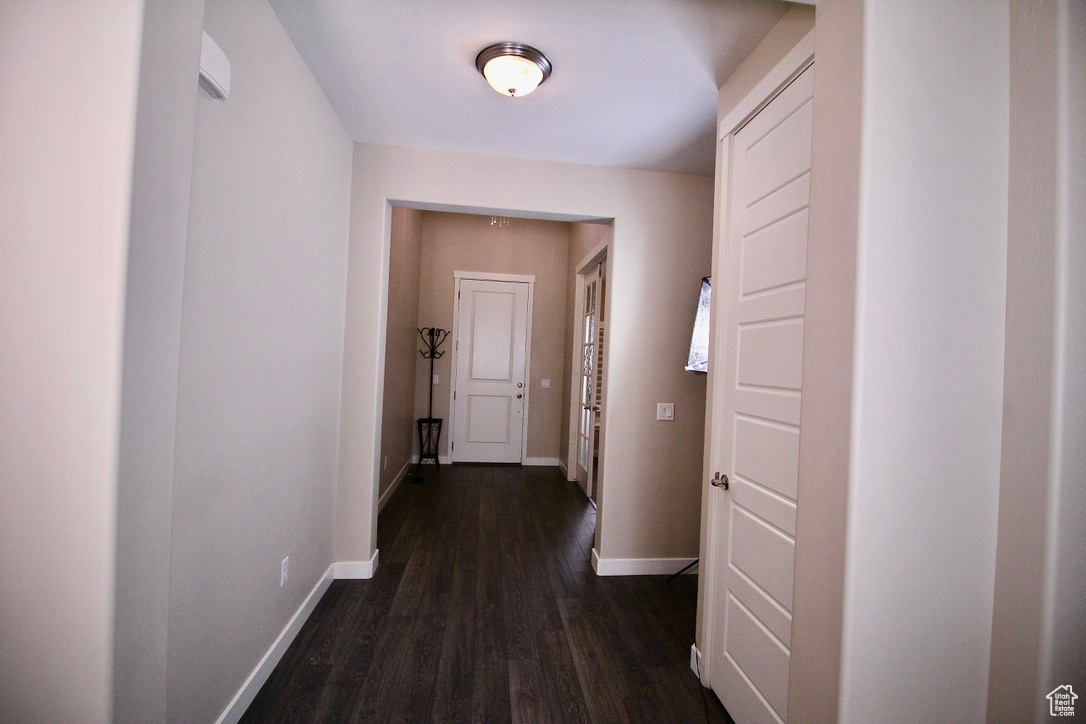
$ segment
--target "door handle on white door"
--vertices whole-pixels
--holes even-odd
[[[720,487],[727,491],[731,485],[727,474],[721,475],[721,473],[717,472],[714,478],[710,482],[715,487]]]
[[[519,393],[516,395],[517,399],[520,399],[524,396],[520,393]]]

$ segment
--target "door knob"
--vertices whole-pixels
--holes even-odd
[[[524,396],[520,393],[519,393],[516,395],[517,399],[520,399]]]
[[[714,478],[710,481],[713,486],[723,488],[724,490],[728,490],[730,486],[729,478],[727,474],[721,475],[721,473],[717,472]]]
[[[517,388],[523,388],[523,383],[517,383]]]

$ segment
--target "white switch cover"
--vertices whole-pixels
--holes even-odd
[[[545,389],[549,389],[551,385],[551,380],[545,378],[541,380],[541,387]]]
[[[437,385],[438,383],[439,385],[439,375],[435,373],[433,376],[433,384]]]
[[[281,565],[281,574],[280,587],[282,587],[289,578],[289,555],[282,560]]]
[[[657,421],[674,421],[674,403],[658,403],[657,408]]]

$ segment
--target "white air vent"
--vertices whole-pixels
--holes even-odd
[[[231,68],[229,60],[220,48],[208,34],[204,31],[202,41],[199,80],[200,86],[212,97],[218,99],[226,99],[229,94],[231,78]]]

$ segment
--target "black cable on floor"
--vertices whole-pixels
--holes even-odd
[[[695,559],[694,561],[688,564],[680,570],[672,575],[667,579],[666,579],[665,583],[669,583],[676,578],[685,572],[699,563],[700,559]]]

